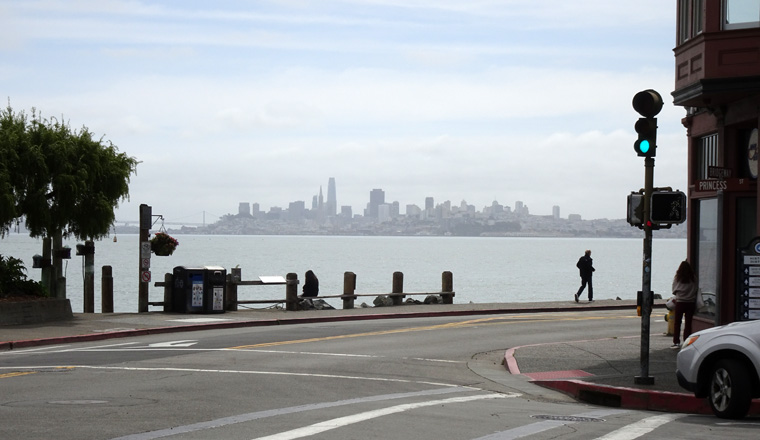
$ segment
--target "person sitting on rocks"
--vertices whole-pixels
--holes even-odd
[[[317,297],[319,292],[319,281],[318,279],[312,270],[308,270],[305,274],[305,281],[302,288],[302,297],[306,298],[309,297]]]

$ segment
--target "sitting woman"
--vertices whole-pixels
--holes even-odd
[[[319,292],[319,281],[318,279],[312,270],[308,270],[305,274],[305,280],[304,284],[302,288],[302,297],[317,297]]]

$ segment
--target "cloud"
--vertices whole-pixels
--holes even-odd
[[[480,209],[495,200],[510,206],[520,199],[535,213],[550,213],[552,204],[587,217],[623,217],[618,208],[627,193],[640,187],[644,168],[632,150],[636,115],[629,102],[637,91],[655,87],[667,99],[660,126],[657,175],[685,182],[685,134],[680,122],[684,110],[669,105],[673,79],[672,46],[676,7],[661,7],[660,0],[636,2],[533,0],[476,1],[389,0],[271,1],[235,3],[46,0],[0,4],[0,36],[14,37],[0,43],[0,77],[14,109],[38,108],[46,115],[63,115],[75,127],[85,125],[142,162],[130,186],[131,199],[118,216],[133,217],[139,203],[149,203],[167,215],[182,217],[189,212],[235,213],[239,201],[258,202],[265,208],[310,199],[330,177],[337,177],[339,205],[350,205],[360,214],[373,188],[384,188],[388,201],[422,205],[427,195],[457,204],[464,199]]]

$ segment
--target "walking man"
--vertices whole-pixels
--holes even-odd
[[[577,303],[580,295],[588,283],[588,298],[589,302],[593,302],[593,294],[592,275],[595,270],[593,267],[593,261],[591,257],[591,250],[586,250],[584,255],[578,261],[576,265],[579,270],[581,279],[581,285],[574,297]]]

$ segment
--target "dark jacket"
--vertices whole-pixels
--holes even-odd
[[[578,261],[576,265],[579,269],[581,278],[587,279],[592,277],[592,273],[595,269],[593,267],[593,261],[591,257],[584,255]]]
[[[319,282],[315,274],[310,270],[305,274],[305,280],[304,284],[302,288],[302,297],[317,297],[319,290]]]

